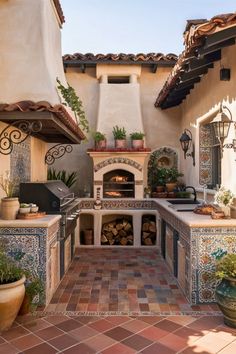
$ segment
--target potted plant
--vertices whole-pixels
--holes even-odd
[[[121,128],[116,125],[116,126],[113,127],[113,131],[112,131],[115,141],[115,148],[123,149],[126,148],[126,131],[124,127]]]
[[[94,134],[93,132],[93,138],[95,142],[95,149],[99,149],[98,150],[102,149],[106,149],[106,139],[105,134],[102,133],[98,131],[97,130]]]
[[[216,194],[215,193],[214,202],[217,203],[220,207],[222,211],[223,211],[226,218],[230,218],[230,210],[231,212],[230,206],[232,203],[234,198],[234,194],[229,190],[222,186]]]
[[[166,169],[166,188],[168,192],[173,192],[173,191],[176,187],[178,179],[178,177],[182,177],[183,175],[183,174],[179,172],[176,168],[168,168],[170,169]]]
[[[21,214],[25,214],[30,213],[31,209],[31,208],[30,204],[22,203],[20,204],[19,213]]]
[[[144,145],[144,139],[143,141],[145,134],[141,132],[134,132],[130,134],[131,141],[132,145],[132,148],[137,149],[143,149]]]
[[[0,251],[0,315],[0,333],[5,330],[9,329],[14,321],[18,313],[22,303],[25,293],[25,287],[24,283],[26,279],[23,270],[18,266],[16,262],[6,255],[2,248]]]
[[[15,219],[19,209],[19,202],[18,197],[14,197],[15,189],[18,183],[18,179],[14,179],[10,178],[10,171],[6,171],[5,174],[0,175],[0,188],[5,192],[6,196],[6,197],[2,198],[1,201],[1,218],[5,220],[11,220]]]
[[[215,294],[218,305],[222,312],[224,316],[224,321],[228,326],[236,328],[236,254],[226,254],[226,252],[222,252],[218,257],[216,255],[216,277],[222,281],[216,286],[216,292]]]
[[[33,302],[35,297],[42,294],[44,289],[42,281],[37,277],[32,277],[28,276],[25,285],[25,295],[21,306],[19,311],[19,315],[24,315],[28,313],[33,311],[37,306],[38,305]]]
[[[148,168],[148,182],[151,187],[153,193],[154,192],[163,192],[165,187],[166,177],[166,168],[158,168],[157,166],[153,166]]]

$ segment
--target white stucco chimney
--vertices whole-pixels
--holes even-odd
[[[42,100],[47,101],[53,105],[61,102],[56,89],[56,77],[59,77],[62,82],[66,82],[63,68],[61,50],[61,37],[59,20],[52,0],[9,0],[7,1],[0,1],[0,80],[0,103],[12,103],[23,100],[27,100],[38,101]]]
[[[140,92],[140,86],[138,80],[141,73],[141,65],[109,65],[97,64],[97,77],[100,82],[99,89],[99,104],[97,124],[97,130],[105,133],[109,145],[113,144],[112,128],[116,125],[120,127],[124,126],[127,132],[127,138],[133,131],[144,131],[141,111]],[[126,83],[122,83],[123,79]],[[113,83],[118,81],[120,83]]]

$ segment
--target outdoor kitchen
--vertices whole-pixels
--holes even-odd
[[[37,299],[44,305],[55,308],[60,299],[70,299],[70,289],[83,292],[80,300],[77,295],[72,296],[73,302],[81,300],[84,305],[90,296],[97,301],[90,309],[108,309],[103,302],[100,308],[95,293],[102,293],[109,288],[105,269],[105,280],[98,284],[103,269],[94,262],[91,274],[83,263],[83,256],[92,252],[110,252],[111,256],[104,256],[116,286],[120,280],[120,290],[132,290],[133,283],[126,286],[111,263],[121,249],[127,257],[127,267],[135,267],[143,256],[150,267],[145,291],[152,291],[150,297],[145,298],[143,289],[137,291],[137,298],[142,299],[142,311],[162,312],[147,304],[147,298],[154,303],[152,281],[157,280],[155,293],[167,292],[157,299],[163,304],[174,299],[173,293],[180,291],[178,302],[188,301],[187,306],[214,304],[216,283],[214,254],[218,252],[236,253],[236,191],[235,170],[236,135],[235,64],[236,18],[234,14],[201,22],[188,22],[185,31],[185,49],[182,55],[156,53],[140,54],[68,54],[61,56],[60,29],[64,20],[57,1],[39,1],[35,8],[28,0],[23,0],[21,10],[29,22],[23,27],[18,25],[20,15],[4,2],[4,16],[0,14],[0,18],[7,26],[10,18],[16,33],[25,38],[32,32],[32,41],[37,44],[35,51],[29,46],[20,46],[12,32],[4,32],[2,52],[7,54],[2,67],[0,118],[0,151],[1,199],[0,240],[4,245],[6,253],[18,259],[19,263],[42,281],[44,290]],[[51,166],[56,176],[70,174],[76,176],[73,186],[68,186],[60,179],[48,180],[48,172]],[[166,269],[170,284],[159,274],[153,280],[154,268],[152,261],[158,257],[160,270]],[[63,303],[59,309],[63,311],[87,311],[89,306]],[[12,218],[6,218],[3,209],[10,199],[15,199],[15,208]],[[4,184],[5,177],[17,187],[11,196]],[[222,187],[228,198],[227,203],[217,200]],[[97,146],[96,133],[105,140],[104,145]],[[25,58],[24,65],[15,65],[15,58]],[[71,94],[76,105],[70,105],[65,98]],[[129,251],[135,251],[141,257],[134,261]],[[39,16],[37,31],[32,31],[35,19]],[[133,305],[130,300],[130,308],[122,303],[121,308],[128,312]],[[134,271],[134,277],[142,278],[142,272]],[[82,278],[87,276],[90,281],[82,285]],[[136,146],[132,140],[142,140],[141,145]],[[8,78],[9,72],[14,79],[14,84]],[[111,301],[119,298],[109,294]],[[124,145],[119,145],[116,140],[123,140]],[[175,183],[173,190],[166,185]],[[111,308],[119,309],[113,301]],[[74,284],[71,280],[79,272]],[[81,258],[82,263],[74,267]],[[120,139],[115,135],[120,132]]]

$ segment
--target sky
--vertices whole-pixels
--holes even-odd
[[[236,0],[132,0],[60,0],[66,20],[62,30],[62,54],[72,54],[77,52],[84,53],[135,53],[133,54],[141,53],[160,52],[165,54],[170,53],[180,54],[183,49],[183,33],[187,19],[197,19],[204,18],[209,19],[218,14],[227,13],[236,11]]]

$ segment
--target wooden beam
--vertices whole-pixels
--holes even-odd
[[[221,43],[222,42],[232,38],[235,38],[236,36],[236,26],[225,29],[210,35],[206,37],[205,43],[204,46],[206,48],[210,48],[208,47],[214,46]]]
[[[209,68],[213,68],[213,62],[212,64],[208,64],[208,65],[202,68],[197,69],[193,71],[188,72],[181,75],[181,81],[184,82],[194,78],[198,77],[207,73]]]
[[[156,73],[158,65],[157,64],[153,64],[151,67],[151,71],[152,73]]]
[[[180,89],[188,87],[195,84],[195,83],[199,83],[201,79],[200,77],[195,77],[197,78],[193,78],[192,80],[189,80],[185,82],[181,82],[175,87],[178,89]]]
[[[202,58],[197,58],[191,59],[187,65],[188,66],[188,70],[189,72],[203,67],[208,66],[208,64],[213,63],[221,59],[221,50],[217,50],[217,51],[210,53],[206,55]]]
[[[202,57],[206,55],[207,54],[214,52],[222,48],[230,46],[235,45],[236,41],[235,37],[230,39],[226,40],[220,43],[209,47],[205,46],[201,47],[202,48],[197,49],[197,54],[195,54],[199,57]]]

